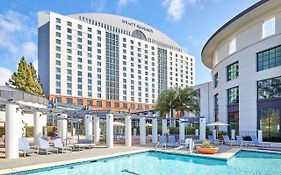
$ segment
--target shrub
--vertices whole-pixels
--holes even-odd
[[[177,134],[179,134],[179,127],[169,127],[170,135]]]

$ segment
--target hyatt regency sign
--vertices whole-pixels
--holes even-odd
[[[135,27],[141,30],[146,31],[152,33],[153,33],[153,30],[151,29],[140,25],[130,21],[122,19],[122,23],[124,23],[133,27]]]

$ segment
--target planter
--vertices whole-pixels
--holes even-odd
[[[205,154],[213,154],[217,153],[219,148],[215,147],[211,148],[197,147],[196,146],[196,150],[200,153]]]

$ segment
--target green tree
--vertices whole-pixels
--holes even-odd
[[[39,82],[37,78],[36,71],[34,67],[31,63],[29,65],[26,61],[24,57],[22,57],[18,65],[18,67],[17,72],[14,72],[10,80],[9,81],[12,85],[16,87],[29,93],[41,96],[44,96],[43,89],[42,91],[42,86]]]
[[[184,113],[184,111],[195,113],[197,116],[199,113],[200,108],[199,105],[199,91],[194,89],[190,87],[185,87],[187,88],[182,88],[170,89],[162,91],[158,98],[156,106],[156,110],[159,111],[161,116],[165,115],[169,112],[171,112],[171,117],[174,117],[172,112],[175,108],[175,110],[180,112],[182,117]]]
[[[171,118],[173,115],[173,109],[175,109],[175,105],[176,95],[177,95],[175,90],[173,89],[166,89],[168,90],[163,90],[159,96],[157,100],[156,109],[156,110],[160,112],[160,116],[165,116],[167,113],[171,112]]]
[[[184,88],[180,88],[176,89],[177,93],[177,96],[175,102],[175,109],[181,113],[181,117],[182,116],[184,115],[184,111],[191,112],[197,115],[199,114],[200,107],[199,106],[199,91],[194,89],[190,87],[186,87]]]

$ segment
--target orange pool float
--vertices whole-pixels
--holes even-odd
[[[199,153],[208,154],[213,154],[217,153],[219,148],[210,148],[196,147],[196,149]]]

